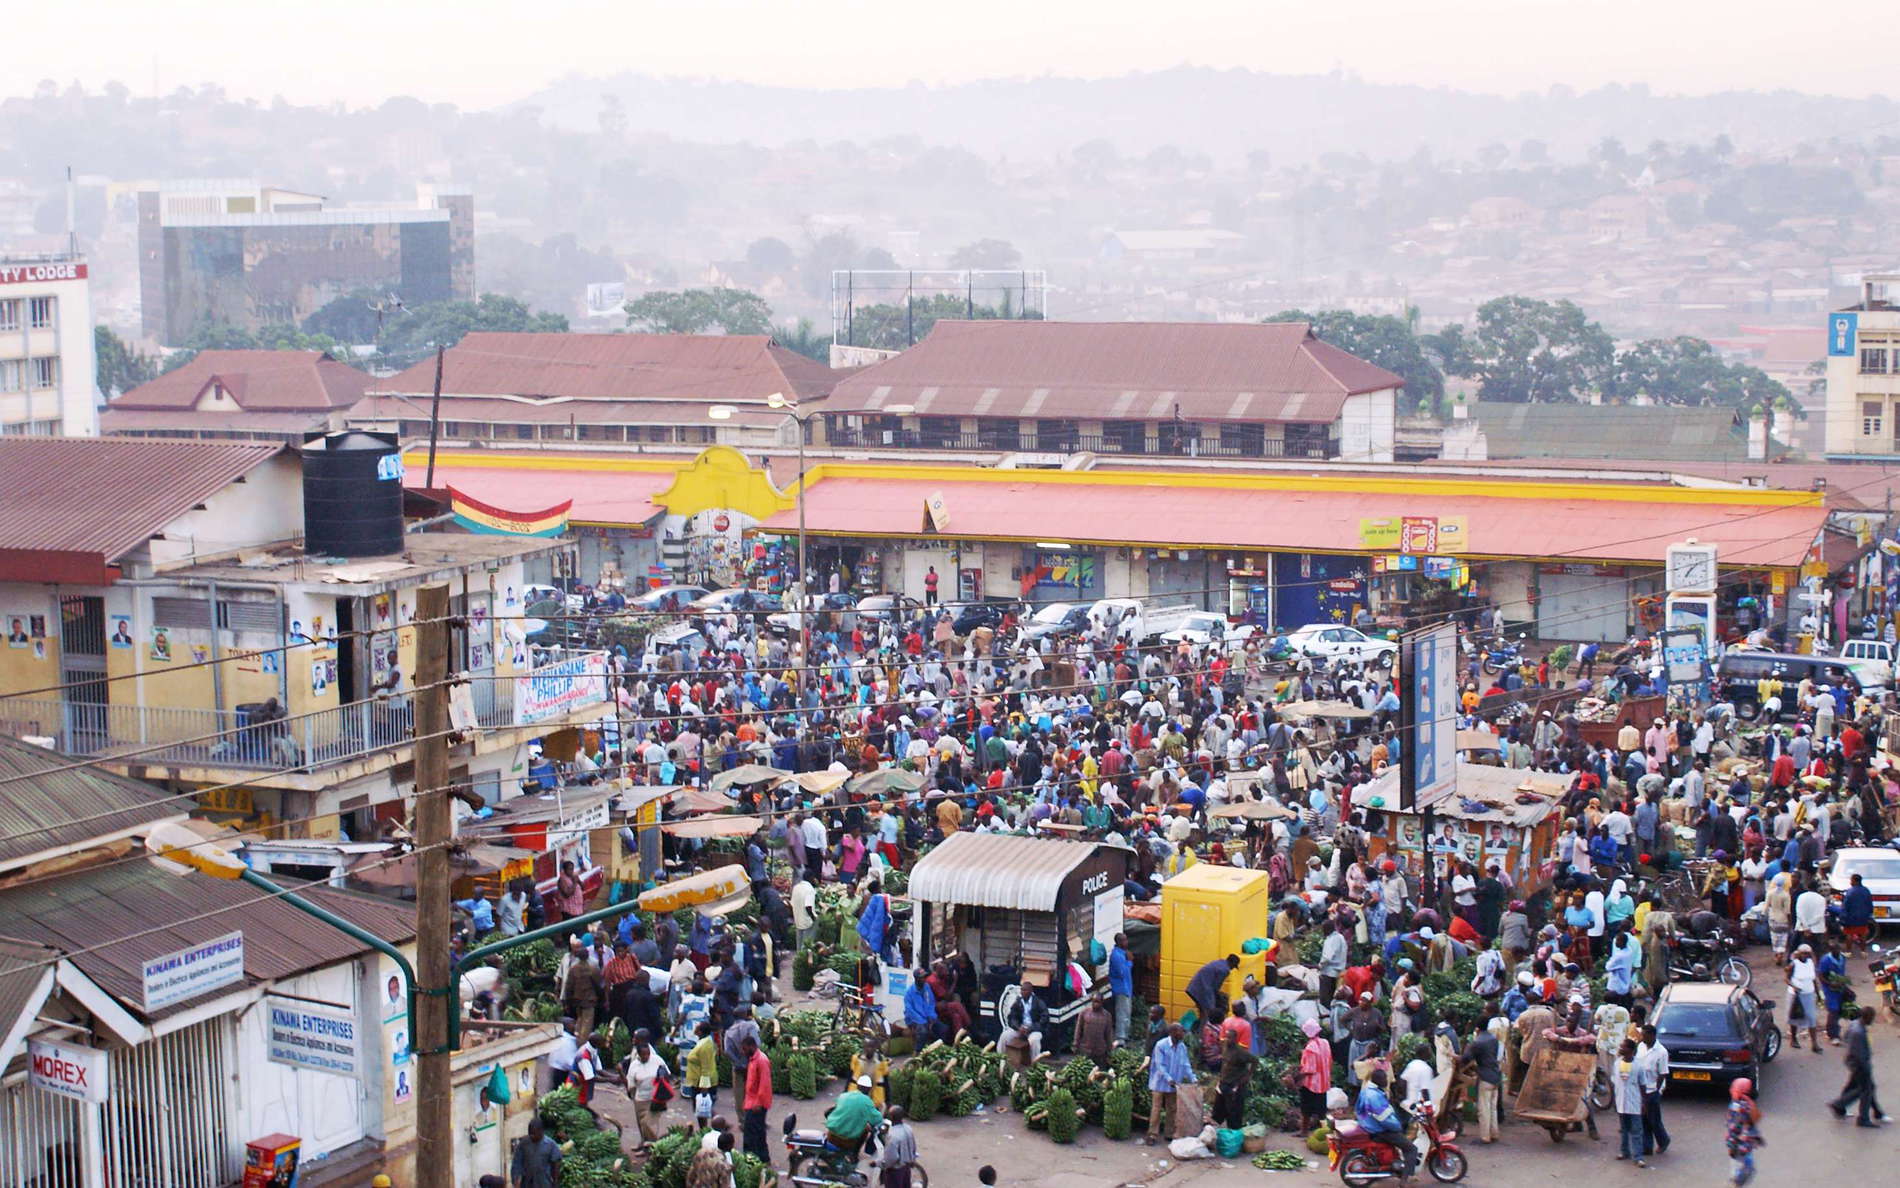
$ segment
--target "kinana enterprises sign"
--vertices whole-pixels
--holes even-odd
[[[241,981],[244,975],[244,944],[242,931],[237,931],[193,947],[145,961],[142,966],[143,1009],[149,1013],[198,996],[220,987]]]
[[[273,1062],[343,1076],[358,1075],[361,1058],[361,1031],[353,1012],[270,995],[265,999],[268,1059]]]

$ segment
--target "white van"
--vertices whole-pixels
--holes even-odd
[[[1846,641],[1840,649],[1840,655],[1865,690],[1877,691],[1886,689],[1892,681],[1894,647],[1884,640],[1871,638],[1859,638]]]

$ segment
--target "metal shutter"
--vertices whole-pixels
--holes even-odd
[[[211,628],[211,604],[205,599],[173,596],[155,596],[152,601],[154,625],[171,628]]]

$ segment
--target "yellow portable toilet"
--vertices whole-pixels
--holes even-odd
[[[1160,973],[1160,1000],[1170,1020],[1178,1020],[1193,1005],[1186,992],[1189,982],[1206,963],[1229,954],[1240,955],[1241,962],[1222,987],[1231,1001],[1249,973],[1264,982],[1268,952],[1248,954],[1241,951],[1245,940],[1267,937],[1270,909],[1270,881],[1266,872],[1202,862],[1165,881],[1162,886]]]

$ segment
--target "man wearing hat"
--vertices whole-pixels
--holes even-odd
[[[840,1150],[846,1152],[855,1160],[871,1127],[881,1119],[880,1112],[869,1094],[873,1084],[870,1075],[860,1075],[848,1091],[841,1096],[825,1118],[825,1126],[829,1141]]]

